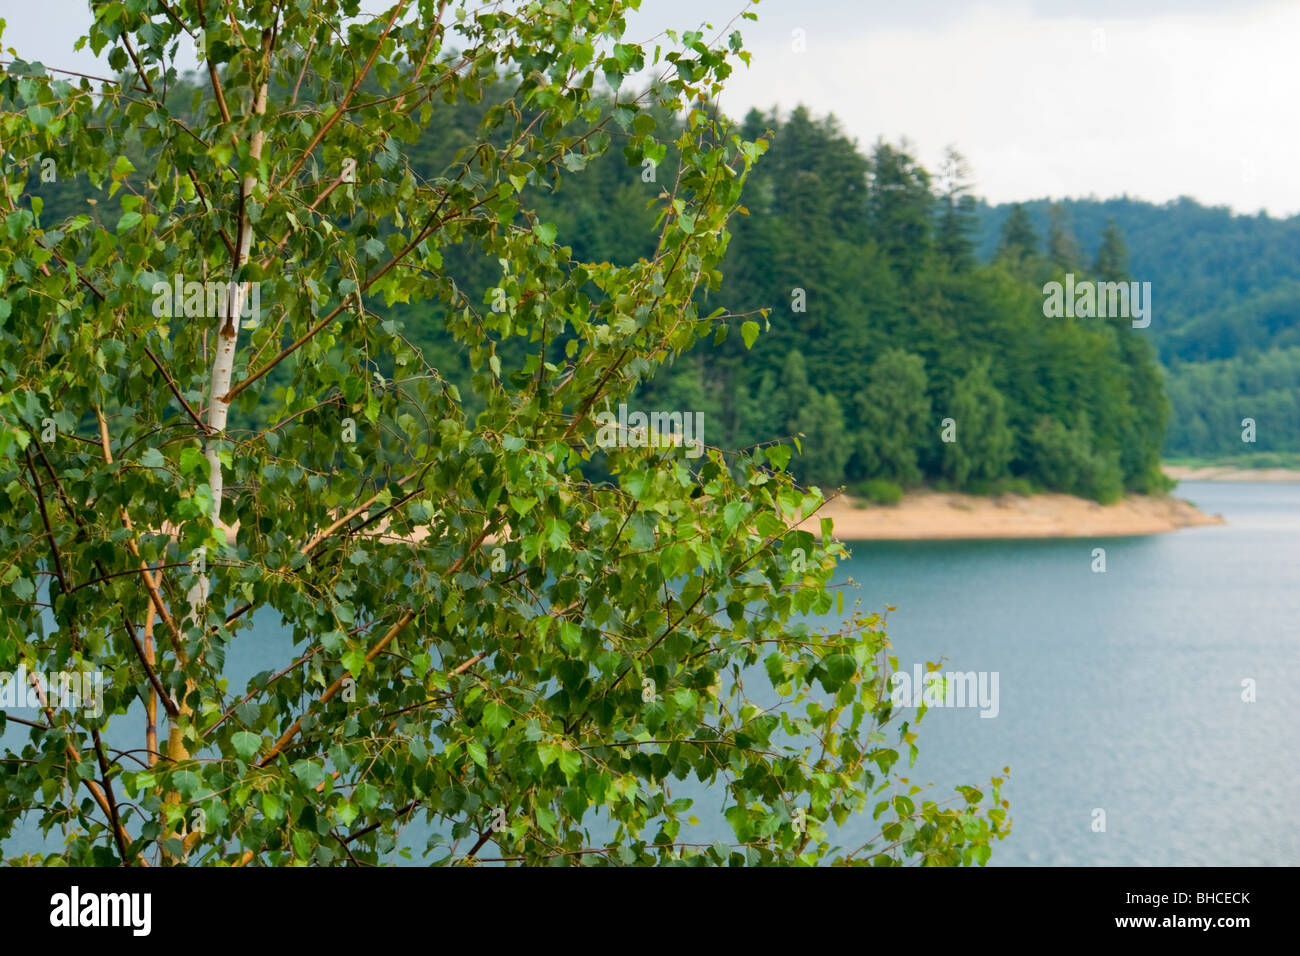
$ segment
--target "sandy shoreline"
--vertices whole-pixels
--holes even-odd
[[[1181,498],[1131,495],[1109,506],[1062,493],[986,496],[926,490],[906,492],[898,505],[880,506],[843,494],[831,500],[814,516],[797,525],[802,529],[819,534],[821,517],[832,519],[835,537],[844,540],[920,540],[1113,537],[1157,534],[1190,527],[1225,524],[1223,517],[1204,513]],[[1300,481],[1300,471],[1284,469],[1245,470],[1226,467],[1202,468],[1164,466],[1165,473],[1177,480],[1232,481]],[[398,539],[387,534],[387,519],[368,532],[389,541]],[[412,536],[417,542],[427,536],[428,528],[418,528]],[[228,528],[228,538],[233,538],[236,528]],[[499,536],[492,536],[484,543],[494,543]]]
[[[1220,481],[1243,482],[1289,482],[1300,481],[1300,470],[1283,468],[1243,469],[1230,466],[1219,466],[1197,467],[1166,465],[1162,468],[1168,476],[1180,481]]]
[[[817,515],[801,524],[800,528],[818,533],[822,516],[832,519],[835,537],[844,540],[912,540],[1122,536],[1161,533],[1188,527],[1225,523],[1220,516],[1203,514],[1190,503],[1174,497],[1129,496],[1109,506],[1065,494],[1007,495],[988,497],[933,491],[908,492],[896,506],[865,505],[845,495],[829,501]]]

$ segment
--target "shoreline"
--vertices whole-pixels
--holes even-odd
[[[897,505],[876,505],[844,493],[829,499],[816,514],[798,523],[796,528],[820,535],[820,519],[831,518],[834,538],[845,541],[898,540],[968,540],[1145,536],[1195,527],[1227,524],[1221,515],[1207,514],[1188,501],[1174,496],[1129,495],[1109,505],[1061,493],[1042,492],[1026,496],[1013,493],[990,496],[923,489],[906,492]],[[1273,482],[1300,481],[1300,469],[1241,469],[1233,467],[1197,467],[1165,465],[1164,472],[1176,481]],[[387,520],[371,532],[388,539]],[[418,542],[428,535],[428,528],[418,528],[412,537]],[[237,525],[225,528],[229,541],[237,531]],[[491,536],[486,543],[495,543],[497,536]]]
[[[1108,506],[1062,493],[986,496],[924,490],[906,493],[897,505],[879,507],[842,494],[830,500],[813,516],[798,524],[799,529],[820,533],[820,518],[831,518],[834,537],[841,540],[965,540],[1033,538],[1081,538],[1135,536],[1163,533],[1190,527],[1226,524],[1222,516],[1205,514],[1189,502],[1172,496],[1165,497],[1130,495]]]
[[[1164,465],[1163,470],[1169,477],[1179,481],[1256,482],[1293,482],[1300,481],[1300,469],[1280,468],[1267,468],[1251,469],[1232,466],[1186,466]]]

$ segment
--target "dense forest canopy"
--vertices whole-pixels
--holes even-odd
[[[1059,205],[1089,256],[1099,252],[1099,239],[1107,222],[1114,222],[1130,248],[1132,276],[1152,283],[1155,315],[1148,331],[1164,365],[1171,412],[1164,453],[1176,457],[1260,456],[1264,453],[1300,453],[1300,217],[1279,219],[1264,215],[1235,215],[1225,208],[1203,206],[1188,198],[1160,205],[1127,198],[1066,200]],[[980,224],[978,247],[982,257],[996,254],[1003,226],[1014,207],[980,204],[976,211]],[[1046,236],[1053,203],[1040,200],[1020,204],[1032,229]],[[1256,421],[1255,443],[1242,442],[1244,417]]]
[[[1153,351],[1125,322],[1044,319],[1040,280],[1060,272],[1028,251],[1009,252],[982,266],[974,260],[977,221],[965,165],[956,153],[935,178],[904,147],[878,143],[867,155],[829,119],[798,109],[787,117],[751,112],[740,125],[744,137],[770,137],[770,148],[755,168],[722,270],[728,307],[764,322],[765,332],[751,343],[736,335],[698,345],[641,387],[640,408],[703,411],[708,444],[730,450],[797,436],[802,453],[791,466],[806,483],[864,489],[929,482],[976,491],[1041,486],[1109,500],[1124,491],[1162,488],[1157,464],[1166,411]],[[538,199],[539,208],[574,240],[575,256],[625,263],[648,254],[642,239],[654,226],[653,198],[674,186],[613,151],[575,180]],[[398,305],[391,312],[448,376],[466,382],[466,372],[430,317]],[[431,168],[474,115],[444,114],[425,132]],[[495,276],[485,274],[482,258],[447,264],[488,305]],[[955,441],[944,441],[945,419],[955,424]]]
[[[802,453],[791,467],[808,483],[864,489],[927,482],[976,491],[1040,486],[1109,500],[1125,490],[1150,491],[1164,487],[1157,466],[1167,413],[1153,348],[1126,320],[1045,319],[1041,283],[1070,269],[1090,274],[1089,264],[1051,262],[1034,250],[1012,245],[983,265],[974,257],[978,226],[966,165],[955,151],[934,176],[901,144],[878,143],[866,154],[829,119],[798,109],[786,117],[751,112],[740,125],[742,136],[770,138],[771,147],[756,167],[722,269],[729,306],[765,324],[756,340],[742,334],[700,344],[642,387],[637,399],[647,408],[703,411],[709,444],[731,449],[798,435]],[[624,262],[646,253],[632,240],[653,224],[652,198],[673,187],[611,153],[574,189],[562,183],[538,205],[576,239],[575,255]],[[397,310],[414,338],[444,362],[452,362],[432,324]],[[465,265],[466,280],[486,290],[492,279]],[[456,131],[452,127],[427,137],[430,148]],[[1103,266],[1123,278],[1122,260]]]
[[[1300,227],[1293,221],[1236,216],[1186,200],[1160,207],[1130,200],[1039,202],[996,208],[974,198],[971,170],[954,149],[934,172],[923,167],[906,142],[859,147],[835,122],[799,108],[785,116],[753,111],[737,125],[746,138],[770,137],[771,148],[757,165],[723,267],[725,301],[766,329],[750,346],[748,335],[701,343],[642,384],[637,407],[704,413],[706,443],[732,451],[775,439],[796,439],[802,449],[791,467],[804,482],[871,494],[921,483],[975,491],[1044,488],[1110,501],[1123,491],[1160,491],[1159,454],[1196,455],[1300,449],[1295,383],[1300,379]],[[531,201],[570,241],[578,258],[627,264],[651,254],[656,196],[673,189],[652,164],[630,161],[616,148],[598,157],[573,156],[575,176],[528,189]],[[1133,329],[1125,319],[1045,317],[1043,285],[1067,274],[1080,280],[1152,282],[1156,319],[1148,329]],[[444,330],[446,316],[435,306],[379,302],[371,304],[474,402],[469,358]],[[432,175],[469,141],[498,92],[489,88],[482,101],[434,111],[409,155],[413,169]],[[451,253],[444,266],[473,300],[495,309],[509,301],[499,270],[469,247]],[[92,195],[84,177],[32,178],[28,189],[44,198],[49,215],[65,215]],[[1240,419],[1248,415],[1267,423],[1254,446],[1241,442]],[[497,349],[504,365],[520,368],[526,354],[506,340]],[[663,127],[680,129],[679,117],[658,116]],[[180,104],[191,91],[178,87],[172,98]],[[1268,352],[1264,366],[1250,356]]]

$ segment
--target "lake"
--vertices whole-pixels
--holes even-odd
[[[1300,484],[1184,483],[1176,492],[1229,523],[1146,537],[1052,540],[854,543],[838,577],[853,577],[864,610],[894,605],[888,628],[902,670],[944,659],[943,671],[997,673],[996,716],[982,717],[980,707],[931,709],[920,725],[920,759],[909,775],[947,797],[955,783],[982,784],[1008,764],[1013,834],[995,847],[990,865],[1294,865],[1300,862],[1300,838],[1290,817],[1300,791],[1300,625]],[[289,660],[290,642],[271,616],[256,640],[236,642],[230,687]],[[705,824],[688,832],[705,842],[730,836],[725,824],[699,813]],[[36,848],[41,842],[30,827],[3,847],[7,855]],[[847,822],[842,842],[861,841],[879,829],[865,820]],[[427,831],[417,822],[406,831],[405,840],[422,849]],[[4,740],[18,747],[27,730],[11,724]],[[1105,573],[1093,571],[1097,547],[1105,549]],[[1254,702],[1243,701],[1243,681],[1253,681]],[[138,718],[122,729],[138,735]]]
[[[996,846],[990,865],[1294,865],[1300,862],[1300,840],[1292,819],[1300,775],[1300,484],[1184,483],[1175,492],[1229,523],[1140,538],[942,542],[858,542],[843,570],[857,581],[864,608],[895,605],[888,627],[902,669],[946,656],[944,671],[998,672],[998,716],[984,719],[977,708],[931,709],[921,723],[916,780],[979,785],[1006,764],[1012,772],[1005,790],[1015,823],[1012,835]],[[1093,572],[1095,547],[1105,548],[1106,571]],[[1243,702],[1243,680],[1254,680],[1255,702]],[[1093,830],[1096,809],[1105,810],[1105,832]]]

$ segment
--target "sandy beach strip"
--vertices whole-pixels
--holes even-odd
[[[1076,538],[1145,535],[1168,532],[1184,528],[1225,523],[1221,516],[1203,513],[1189,502],[1173,496],[1130,496],[1108,505],[1060,493],[984,496],[928,490],[907,491],[897,505],[881,506],[843,494],[833,498],[815,515],[799,523],[798,528],[820,534],[820,518],[831,518],[835,537],[844,540],[931,540],[954,539]],[[1300,472],[1289,472],[1291,478],[1243,477],[1202,477],[1201,471],[1239,471],[1235,469],[1194,469],[1165,466],[1166,473],[1181,480],[1232,480],[1263,481],[1300,480]],[[406,536],[390,534],[387,516],[362,532],[390,544]],[[429,527],[419,527],[409,537],[418,543],[429,535]],[[223,528],[232,543],[237,533],[237,525]],[[496,544],[503,538],[501,532],[485,539],[484,544]]]
[[[1214,466],[1198,467],[1166,465],[1162,468],[1168,476],[1179,481],[1273,482],[1291,482],[1300,481],[1300,469],[1272,468],[1246,469],[1229,466]]]
[[[842,496],[830,500],[816,515],[800,524],[799,528],[818,533],[822,516],[832,519],[835,537],[841,540],[898,540],[1027,538],[1053,537],[1076,538],[1145,535],[1204,525],[1224,524],[1222,517],[1203,513],[1190,503],[1174,497],[1130,496],[1108,506],[1066,494],[1004,495],[987,497],[937,491],[918,491],[905,494],[899,505],[881,507]]]

